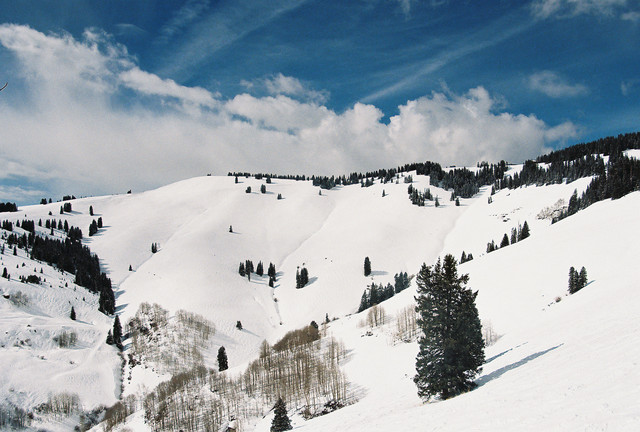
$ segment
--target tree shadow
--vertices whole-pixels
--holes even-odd
[[[476,382],[477,386],[480,387],[500,377],[507,372],[517,368],[545,354],[558,348],[564,344],[562,343],[546,350],[535,353],[528,356],[519,361],[503,367],[487,375],[480,377]]]
[[[390,274],[386,271],[375,270],[370,273],[370,276],[382,276]]]

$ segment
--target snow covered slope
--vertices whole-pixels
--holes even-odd
[[[343,368],[360,397],[360,402],[312,421],[295,420],[302,431],[415,429],[424,430],[584,430],[624,430],[640,426],[639,392],[640,380],[634,360],[640,353],[637,344],[640,328],[634,314],[640,299],[635,291],[640,230],[635,220],[640,206],[640,192],[619,200],[600,202],[552,226],[545,214],[567,202],[573,190],[583,191],[590,179],[581,179],[571,184],[498,191],[488,204],[489,188],[457,207],[449,199],[450,192],[429,186],[428,177],[414,175],[414,188],[429,188],[441,205],[411,206],[403,180],[364,188],[356,185],[321,191],[310,183],[274,179],[263,195],[260,190],[263,180],[227,177],[198,177],[144,193],[73,200],[73,213],[65,216],[71,225],[80,226],[86,234],[91,220],[102,216],[105,227],[84,242],[98,254],[114,283],[119,313],[125,323],[143,302],[158,303],[172,314],[180,308],[201,314],[216,324],[216,332],[205,355],[210,366],[215,367],[215,350],[224,344],[233,373],[257,356],[261,340],[276,341],[284,332],[329,317],[338,319],[330,324],[330,333],[344,341],[350,354]],[[367,284],[393,282],[393,274],[404,271],[414,275],[424,261],[429,265],[446,252],[459,257],[463,250],[476,258],[460,266],[460,272],[470,273],[470,286],[479,292],[477,303],[483,321],[503,337],[486,351],[487,363],[476,390],[448,401],[422,404],[412,381],[417,343],[399,343],[392,338],[395,314],[413,304],[414,286],[383,303],[390,323],[368,335],[359,324],[366,313],[354,315]],[[247,259],[275,264],[279,276],[274,289],[268,286],[268,277],[242,278],[237,266]],[[526,220],[532,237],[486,255],[486,242],[499,241]],[[590,284],[576,295],[566,296],[569,266],[588,268]],[[2,214],[4,219],[46,219],[49,211],[56,214],[60,204],[25,207],[19,214]],[[296,269],[308,268],[311,282],[303,289],[295,289]],[[372,263],[372,276],[363,277],[363,260],[368,256]],[[266,432],[270,421],[267,417],[255,427]],[[159,244],[159,252],[151,253],[151,243]],[[101,403],[112,403],[113,398],[102,396]],[[234,327],[240,319],[243,331]],[[88,215],[92,205],[96,216]]]

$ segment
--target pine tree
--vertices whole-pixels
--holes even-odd
[[[236,324],[236,328],[239,330],[242,330],[243,328],[241,321],[238,320]]]
[[[500,244],[500,248],[502,248],[508,246],[509,246],[509,238],[506,233],[505,233],[502,239]]]
[[[258,276],[263,276],[264,272],[263,268],[263,264],[260,260],[256,268],[256,274],[260,275]]]
[[[529,227],[527,221],[525,221],[522,227],[522,229],[519,235],[518,241],[523,240],[529,237],[530,235]]]
[[[578,276],[578,284],[579,288],[577,289],[581,289],[586,286],[588,282],[587,273],[587,272],[584,266],[583,266],[580,271],[580,272]]]
[[[219,369],[220,372],[224,371],[228,369],[228,360],[226,352],[224,346],[221,346],[218,351],[217,358]]]
[[[571,265],[569,272],[569,277],[568,290],[570,294],[572,294],[578,291],[578,275],[574,267],[572,266]]]
[[[467,274],[458,277],[455,258],[451,255],[446,255],[442,264],[440,260],[433,266],[423,265],[417,277],[418,292],[417,301],[418,324],[423,333],[419,340],[419,351],[416,361],[417,374],[414,378],[420,397],[429,398],[438,395],[444,400],[475,387],[473,379],[480,372],[484,359],[484,342],[482,338],[481,326],[475,302],[476,294],[465,287],[469,279]]]
[[[245,275],[245,264],[241,262],[239,265],[239,273],[243,278]]]
[[[262,194],[265,194],[266,192],[266,185],[262,184],[260,190]]]
[[[274,418],[273,418],[270,430],[272,432],[281,432],[291,430],[292,426],[287,414],[286,406],[282,398],[279,397],[274,407]]]
[[[120,324],[119,316],[116,315],[113,326],[113,341],[116,346],[121,349],[123,348],[122,341],[122,331],[121,322]]]
[[[268,273],[267,273],[271,278],[275,279],[276,273],[276,269],[274,264],[272,263],[270,263],[268,269]]]
[[[106,343],[110,345],[113,345],[114,343],[112,333],[111,329],[110,331],[109,329],[108,334],[106,339]]]
[[[370,275],[371,273],[371,263],[369,259],[369,257],[365,257],[364,262],[364,275],[365,277]]]
[[[90,216],[93,216],[94,214],[93,207],[91,206],[90,205],[89,210]]]
[[[103,228],[103,222],[102,217],[99,217],[97,221],[97,226],[99,229]]]
[[[3,278],[8,278],[8,272],[6,267],[4,267],[2,275]]]
[[[229,227],[229,233],[233,233],[233,229],[231,224]]]
[[[514,228],[512,228],[511,233],[510,242],[511,244],[515,244],[518,240],[517,235],[517,230],[514,226]]]
[[[73,306],[72,307],[70,313],[70,319],[75,321],[76,319],[76,313]]]

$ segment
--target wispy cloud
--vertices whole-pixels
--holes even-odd
[[[0,100],[0,128],[4,131],[0,144],[0,165],[5,179],[28,176],[34,185],[47,185],[47,192],[6,190],[7,196],[32,193],[37,197],[71,193],[82,195],[145,189],[209,172],[223,174],[231,170],[332,174],[394,166],[409,161],[431,159],[447,164],[473,164],[477,161],[506,159],[515,162],[535,156],[552,144],[576,135],[576,126],[569,121],[552,127],[535,116],[505,112],[500,100],[480,86],[464,94],[436,93],[406,102],[385,125],[382,111],[371,104],[357,103],[345,111],[338,113],[317,102],[294,99],[285,93],[295,94],[309,90],[293,77],[276,75],[269,81],[274,95],[258,97],[246,93],[226,100],[204,89],[186,87],[141,69],[122,48],[97,33],[88,34],[82,41],[66,35],[46,35],[24,26],[1,25],[0,44],[13,53],[22,81],[14,87],[27,87],[29,95],[6,93]]]
[[[253,0],[236,0],[222,2],[201,17],[185,30],[181,39],[172,45],[170,62],[166,63],[158,73],[163,76],[181,77],[181,80],[188,78],[195,69],[214,55],[217,51],[230,45],[241,39],[250,33],[266,25],[275,19],[303,4],[309,0],[275,0],[271,1]]]
[[[628,11],[630,12],[623,13],[621,16],[622,19],[636,23],[640,22],[640,12],[636,11]]]
[[[640,79],[632,79],[630,80],[626,80],[621,82],[620,89],[623,96],[628,96],[634,92],[637,88],[638,84],[640,81]]]
[[[564,78],[552,71],[546,71],[536,72],[530,76],[527,81],[530,89],[541,92],[550,97],[555,98],[561,98],[582,96],[589,93],[589,89],[585,85],[579,84],[571,84]]]
[[[568,18],[583,14],[591,14],[598,15],[613,16],[628,4],[628,0],[537,0],[530,5],[534,16],[541,19],[554,18]]]
[[[329,92],[325,90],[315,90],[311,88],[306,84],[294,77],[286,76],[281,73],[272,76],[251,81],[242,81],[241,84],[249,90],[256,91],[265,91],[271,96],[284,95],[289,96],[299,100],[308,101],[320,104],[325,103],[329,98]]]
[[[210,6],[210,0],[188,0],[159,31],[161,42],[166,42],[173,38],[177,34],[183,31],[187,26],[191,24],[203,14]]]
[[[428,59],[406,65],[385,74],[392,77],[402,76],[402,78],[373,92],[360,100],[369,103],[414,87],[423,81],[425,77],[435,73],[453,62],[508,40],[532,27],[534,23],[530,21],[526,22],[511,23],[513,17],[509,16],[497,20],[477,31],[447,45],[446,50],[435,55],[427,54]]]

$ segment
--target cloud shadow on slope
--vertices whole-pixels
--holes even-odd
[[[487,375],[480,377],[476,382],[477,386],[480,387],[488,383],[489,382],[501,377],[505,373],[524,365],[529,362],[538,358],[545,354],[558,348],[563,345],[562,343],[553,347],[530,355],[524,358],[519,361],[503,367]]]

